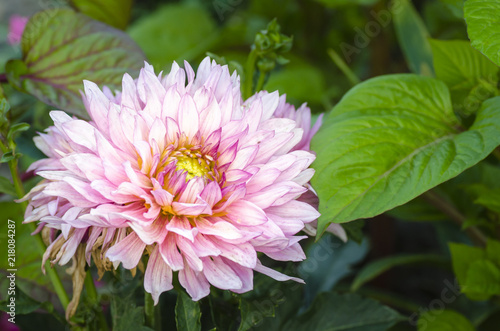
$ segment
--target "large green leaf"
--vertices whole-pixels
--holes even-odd
[[[407,202],[435,186],[457,175],[486,157],[500,142],[500,97],[487,100],[477,114],[475,122],[468,131],[459,132],[457,119],[453,113],[448,90],[444,83],[434,79],[413,75],[391,75],[374,78],[358,85],[349,91],[326,118],[322,127],[312,140],[312,149],[318,154],[313,166],[317,172],[311,181],[320,199],[319,211],[322,215],[319,220],[319,234],[332,222],[341,223],[357,219],[372,217]]]
[[[498,81],[498,74],[500,68],[479,52],[472,47],[468,41],[457,40],[449,41],[431,40],[433,59],[436,77],[446,83],[450,91],[455,110],[456,109],[467,114],[471,113],[477,110],[483,101],[497,94],[496,85]]]
[[[160,8],[150,15],[139,20],[132,25],[128,31],[131,37],[139,44],[146,54],[150,63],[159,69],[168,69],[174,60],[181,61],[190,61],[197,57],[204,55],[220,37],[216,30],[216,26],[214,21],[210,16],[208,12],[202,8],[191,4],[169,4]]]
[[[410,201],[387,212],[388,215],[402,221],[421,222],[428,222],[448,220],[448,217],[436,208],[427,202],[421,197],[419,197]]]
[[[101,85],[106,85],[112,90],[121,88],[122,75],[127,72],[134,76],[143,65],[144,55],[137,45],[123,32],[96,21],[81,13],[77,13],[70,9],[53,9],[36,13],[29,21],[24,32],[22,43],[23,59],[9,61],[6,68],[9,81],[17,87],[35,96],[46,103],[68,112],[82,116],[87,116],[81,100],[80,90],[83,90],[83,79],[89,80]]]
[[[318,331],[385,331],[398,322],[406,319],[395,311],[371,299],[366,299],[354,294],[338,294],[329,292],[325,292],[318,295],[311,306],[306,312],[299,316],[290,320],[282,330],[293,331],[313,330]]]
[[[429,34],[421,18],[409,0],[397,0],[397,9],[393,9],[394,16],[393,20],[395,29],[399,44],[402,50],[409,68],[412,72],[428,76],[433,76],[432,54],[430,45],[428,41]]]
[[[365,266],[361,271],[357,273],[356,277],[351,285],[351,289],[354,291],[361,287],[362,285],[394,267],[404,265],[426,264],[439,265],[446,265],[447,259],[435,254],[419,254],[415,255],[402,255],[392,256],[375,261]]]
[[[130,18],[133,0],[71,0],[71,5],[75,7],[79,11],[99,21],[103,22],[120,29],[125,29]]]
[[[194,301],[183,291],[178,291],[177,302],[175,308],[176,323],[178,330],[194,331],[201,330],[201,322],[200,320],[201,316],[200,307],[199,303]]]
[[[420,317],[418,321],[418,331],[474,331],[475,329],[467,318],[460,314],[454,311],[450,310],[440,310],[436,311],[427,311],[423,313]]]
[[[467,25],[467,30],[472,46],[480,51],[496,64],[500,66],[500,2],[496,0],[466,0],[464,7],[464,15]]]

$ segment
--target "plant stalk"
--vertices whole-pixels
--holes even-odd
[[[354,86],[360,83],[360,80],[354,73],[340,56],[332,49],[328,49],[327,53],[333,61],[346,77],[348,79],[352,86]]]
[[[449,217],[453,221],[461,227],[466,221],[466,217],[460,213],[458,209],[446,200],[434,192],[432,191],[427,191],[423,196],[429,203],[438,209]],[[487,241],[487,237],[476,227],[472,226],[465,229],[465,231],[473,241],[477,244],[481,246],[485,246]]]
[[[243,89],[243,99],[245,100],[249,98],[252,94],[253,90],[253,79],[257,58],[258,56],[257,51],[254,47],[249,54],[245,67],[245,79]]]
[[[145,314],[146,326],[147,326],[157,331],[161,330],[160,316],[158,306],[154,306],[154,301],[151,294],[147,292],[145,292]]]
[[[84,283],[87,294],[88,299],[94,304],[99,307],[96,309],[98,322],[99,322],[100,330],[106,331],[109,330],[105,317],[103,313],[102,308],[100,305],[98,294],[91,274],[91,270],[88,268],[86,275]]]
[[[259,76],[255,90],[257,92],[262,90],[265,82],[266,74],[265,72],[260,71],[259,74]]]

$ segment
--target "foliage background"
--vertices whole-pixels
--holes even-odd
[[[456,323],[455,330],[497,330],[500,323],[500,307],[497,300],[473,301],[458,290],[452,266],[449,243],[475,244],[463,230],[470,225],[477,226],[492,237],[499,236],[498,213],[490,204],[477,202],[478,194],[487,187],[497,192],[500,186],[498,160],[491,158],[437,187],[433,192],[440,198],[419,197],[404,205],[369,220],[345,223],[350,239],[345,245],[328,233],[315,244],[313,239],[304,242],[309,258],[299,265],[277,264],[273,266],[304,277],[307,286],[276,282],[264,277],[256,276],[254,291],[239,298],[223,291],[214,290],[210,297],[201,301],[201,323],[203,329],[244,330],[240,323],[264,330],[337,330],[332,326],[349,325],[348,330],[416,330],[418,314],[422,314],[419,330],[446,330],[435,323],[440,322],[448,327]],[[287,94],[288,101],[298,105],[306,101],[314,114],[330,111],[356,82],[380,75],[410,72],[434,76],[433,58],[427,37],[443,40],[468,40],[461,0],[428,0],[395,2],[407,9],[406,16],[396,19],[390,12],[389,2],[384,0],[277,0],[153,1],[135,1],[126,32],[137,42],[157,71],[167,69],[173,60],[197,63],[209,52],[223,58],[238,70],[237,62],[244,64],[257,32],[264,29],[273,18],[277,18],[283,33],[294,38],[293,48],[286,56],[291,62],[277,67],[267,79],[265,89]],[[20,224],[22,219],[20,207],[12,202],[9,195],[3,194],[0,203],[1,221],[14,218],[18,223],[18,287],[40,302],[52,302],[56,311],[60,309],[47,278],[41,275],[39,257],[26,230]],[[142,297],[140,275],[133,277],[124,271],[114,276],[107,274],[99,286],[108,320],[119,330],[137,330],[142,321]],[[12,108],[12,120],[31,123],[31,128],[17,139],[21,167],[24,171],[30,163],[42,156],[32,143],[34,134],[50,125],[47,112],[51,107],[27,95],[15,92],[11,87],[3,86]],[[21,56],[20,49],[6,44],[8,17],[13,14],[30,15],[37,11],[66,5],[62,1],[38,0],[1,0],[0,5],[0,75],[7,60]],[[29,315],[18,315],[18,324],[22,330],[38,330],[41,323],[51,330],[64,329],[65,324],[33,303]],[[170,331],[176,328],[175,305],[186,305],[185,310],[199,315],[186,299],[177,299],[177,294],[172,291],[161,296],[162,328]],[[91,322],[95,316],[94,307],[82,305],[77,317]],[[443,202],[462,217],[457,224],[457,218],[443,212]],[[27,188],[37,181],[29,175],[25,174]],[[5,162],[0,168],[1,175],[10,177]],[[467,111],[461,111],[463,121],[472,121]],[[0,296],[4,296],[6,284],[2,276]],[[200,326],[196,323],[183,327],[193,331]],[[65,284],[70,290],[72,281],[65,278]],[[118,16],[116,24],[124,24]]]

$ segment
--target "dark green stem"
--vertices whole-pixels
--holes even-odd
[[[332,60],[348,79],[352,86],[354,86],[361,82],[360,81],[360,80],[349,67],[336,52],[332,49],[328,49],[327,54],[328,52],[328,54]]]
[[[253,90],[253,79],[255,68],[255,66],[258,56],[256,48],[252,49],[248,57],[245,67],[245,81],[243,85],[243,99],[245,100],[249,98],[252,94]]]
[[[465,223],[466,219],[455,206],[439,195],[432,191],[427,191],[423,196],[429,203],[445,214],[453,221],[461,227]],[[479,245],[485,246],[487,241],[487,237],[476,227],[471,226],[464,230],[474,242]]]
[[[255,90],[257,92],[262,90],[265,82],[266,74],[265,72],[260,71],[259,74],[259,76]]]
[[[157,308],[159,307],[154,305],[154,301],[151,294],[147,292],[145,292],[145,312],[146,326],[158,331],[161,330],[160,316],[159,311]]]
[[[86,275],[84,283],[88,299],[92,304],[96,306],[96,310],[98,322],[99,322],[100,330],[106,331],[109,329],[107,324],[106,319],[101,307],[100,302],[98,295],[91,273],[90,269],[88,269]]]

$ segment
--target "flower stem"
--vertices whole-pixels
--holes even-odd
[[[45,268],[45,269],[51,281],[55,291],[64,309],[66,308],[70,301],[68,296],[63,286],[60,278],[56,270],[49,265]],[[19,175],[18,166],[18,161],[16,157],[8,162],[8,164],[12,177],[15,190],[18,198],[24,197],[25,193],[23,184]],[[42,257],[45,252],[46,247],[40,234],[40,232],[34,236],[36,241],[39,252]],[[8,149],[2,140],[0,138],[0,148],[4,154],[5,153],[8,152]],[[36,229],[36,224],[32,223],[28,223],[33,233]],[[24,211],[27,206],[27,202],[21,203]],[[49,264],[49,262],[45,263]]]
[[[155,330],[160,330],[161,323],[160,322],[160,316],[159,311],[155,305],[154,306],[154,301],[151,294],[147,292],[143,292],[145,293],[145,312],[146,326],[150,327]]]
[[[243,87],[243,99],[245,100],[249,98],[252,94],[253,90],[253,78],[255,69],[255,65],[257,60],[258,54],[257,56],[257,51],[254,47],[254,49],[252,49],[248,57],[245,67],[245,81]]]
[[[453,205],[439,195],[432,191],[427,191],[423,196],[429,203],[438,209],[449,217],[449,218],[460,226],[461,226],[466,222],[466,217],[460,213],[460,211]],[[466,229],[465,231],[474,242],[482,246],[485,246],[487,241],[486,237],[477,227],[471,226]]]
[[[348,66],[336,52],[332,49],[328,49],[327,54],[328,52],[328,54],[332,60],[348,79],[352,86],[354,86],[361,82],[360,81],[360,80]]]
[[[259,91],[262,90],[265,82],[266,73],[261,71],[260,71],[258,80],[255,91]]]
[[[97,318],[100,326],[100,330],[106,331],[109,329],[99,301],[98,295],[91,273],[90,269],[88,269],[87,272],[84,283],[88,298],[91,302],[97,306],[96,313],[97,311]]]

